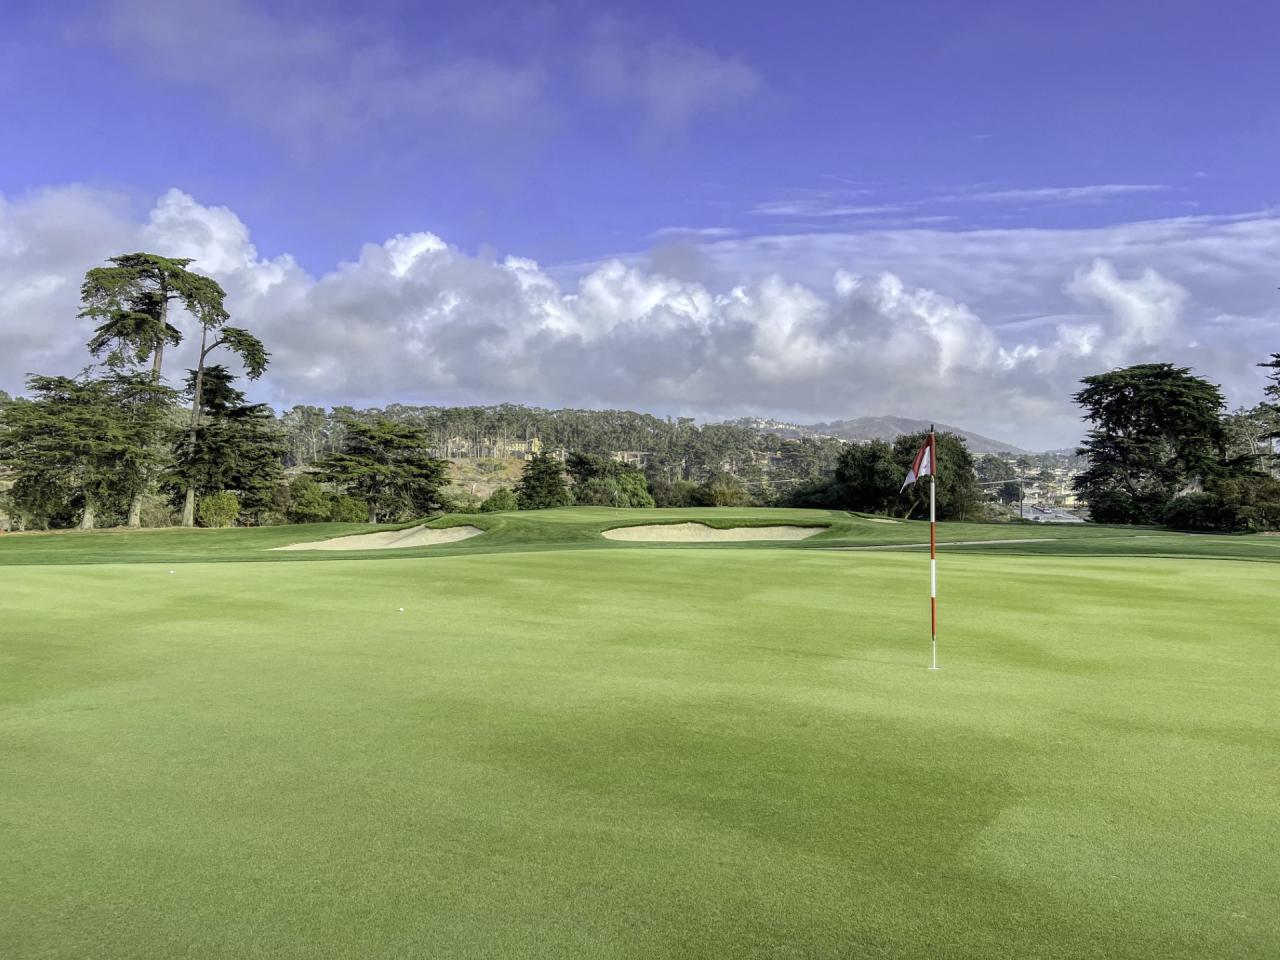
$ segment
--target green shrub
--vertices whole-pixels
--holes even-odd
[[[725,507],[745,506],[750,504],[750,497],[744,485],[734,476],[722,474],[710,479],[699,488],[697,496],[698,505]]]
[[[636,472],[621,472],[615,476],[593,476],[583,482],[575,484],[573,490],[574,502],[580,505],[643,508],[652,508],[655,504],[654,498],[650,495],[644,476]]]
[[[330,518],[332,509],[331,499],[311,476],[302,475],[297,477],[288,485],[288,507],[287,511],[290,522],[297,523],[305,523],[322,522]]]
[[[148,499],[143,502],[140,514],[141,525],[145,528],[164,528],[177,525],[178,519],[178,514],[166,504],[160,501]]]
[[[621,489],[613,478],[594,476],[584,481],[575,483],[572,489],[573,502],[578,505],[591,506],[619,507],[623,505]]]
[[[1205,493],[1188,493],[1176,497],[1169,502],[1164,511],[1164,523],[1173,529],[1193,531],[1209,531],[1230,532],[1243,526],[1239,506],[1213,494]]]
[[[203,497],[199,501],[197,512],[197,518],[202,527],[227,527],[232,525],[240,513],[240,505],[236,496],[227,490]]]
[[[479,508],[483,512],[506,512],[518,510],[519,504],[515,493],[506,487],[498,487],[484,501]]]
[[[364,522],[368,520],[368,506],[366,502],[348,495],[339,495],[332,498],[330,505],[329,519],[335,522]]]
[[[623,501],[623,506],[635,508],[651,508],[655,507],[655,501],[649,490],[646,479],[643,474],[638,471],[630,470],[620,474],[616,479]]]
[[[442,512],[449,513],[473,513],[478,511],[482,505],[479,497],[469,491],[455,486],[441,491],[438,497],[438,505]]]
[[[1166,505],[1163,515],[1164,524],[1174,529],[1210,532],[1264,531],[1280,528],[1280,481],[1260,474],[1216,479],[1204,492],[1184,494],[1174,498]]]
[[[661,507],[672,507],[683,508],[697,505],[698,486],[694,482],[686,480],[669,481],[662,478],[654,477],[648,479],[648,487],[656,506]]]

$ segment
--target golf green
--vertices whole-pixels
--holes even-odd
[[[261,549],[287,539],[229,531],[220,563],[77,563],[73,548],[12,536],[0,549],[0,955],[7,958],[500,957],[1270,958],[1280,955],[1280,719],[1274,612],[1280,569],[1275,563],[1123,556],[1014,555],[1009,544],[945,557],[941,585],[941,671],[928,666],[927,560],[917,551],[822,550],[813,545],[683,548],[562,544],[557,550],[445,546],[421,555],[279,563]],[[140,556],[152,560],[170,548],[157,538]]]

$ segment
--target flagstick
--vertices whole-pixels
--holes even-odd
[[[937,623],[936,608],[937,586],[936,549],[936,475],[937,469],[936,438],[932,425],[929,437],[930,451],[930,519],[931,595],[931,670],[939,670],[937,660]]]

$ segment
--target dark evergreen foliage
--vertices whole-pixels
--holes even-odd
[[[160,431],[175,394],[143,374],[113,371],[97,377],[85,373],[75,377],[28,377],[28,397],[6,404],[0,428],[0,455],[15,481],[8,498],[15,512],[31,526],[63,525],[71,513],[77,515],[82,529],[121,520],[161,454],[150,441]]]
[[[1229,470],[1222,417],[1224,402],[1220,388],[1182,367],[1161,363],[1138,365],[1085,378],[1083,388],[1074,396],[1092,427],[1079,451],[1090,463],[1074,482],[1095,521],[1115,523],[1161,523],[1168,503],[1181,493],[1195,491]]]
[[[193,445],[189,432],[175,446],[175,464],[170,476],[170,487],[175,504],[181,504],[191,489],[198,499],[225,491],[234,493],[244,514],[255,522],[261,522],[262,515],[274,507],[275,490],[282,478],[283,441],[273,414],[267,405],[246,403],[244,393],[235,387],[235,376],[223,365],[213,365],[204,369],[202,379],[202,410]],[[193,396],[197,374],[193,369],[186,378],[186,395]]]
[[[573,452],[567,457],[565,467],[574,482],[572,492],[573,502],[582,505],[647,508],[655,506],[644,475],[640,470],[609,457]]]
[[[930,481],[924,480],[902,491],[902,483],[928,433],[915,433],[899,436],[893,444],[878,440],[848,446],[842,451],[833,474],[822,482],[805,485],[788,498],[793,505],[819,507],[920,518],[928,516]],[[938,519],[959,520],[980,518],[982,511],[983,497],[978,482],[973,459],[963,439],[955,434],[945,431],[936,436],[938,459],[936,502]]]
[[[480,508],[481,512],[506,512],[519,510],[519,503],[515,493],[511,489],[504,487],[498,487],[483,502]]]
[[[418,427],[382,418],[369,423],[350,418],[344,422],[345,433],[342,450],[320,463],[320,476],[348,495],[363,501],[367,506],[369,522],[391,521],[422,516],[440,508],[440,492],[447,480],[448,462],[431,456],[424,432]]]
[[[95,358],[107,351],[113,360],[141,363],[152,360],[153,379],[160,380],[164,347],[181,343],[182,333],[167,320],[170,302],[178,301],[203,327],[218,326],[228,319],[223,304],[225,293],[215,281],[186,269],[193,260],[139,252],[109,258],[112,266],[89,269],[81,288],[82,316],[98,322],[88,346]]]
[[[524,510],[560,507],[569,505],[572,501],[565,477],[564,465],[549,454],[541,453],[532,457],[526,464],[521,478],[515,491],[520,509]]]

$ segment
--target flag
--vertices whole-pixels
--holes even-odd
[[[900,490],[900,493],[926,475],[931,478],[929,494],[930,548],[930,608],[931,630],[931,670],[937,670],[937,604],[936,475],[937,471],[936,436],[932,424],[930,430],[917,454]]]
[[[902,485],[900,492],[924,476],[931,476],[935,474],[935,468],[933,450],[933,435],[931,434],[925,440],[914,460],[913,464]]]

